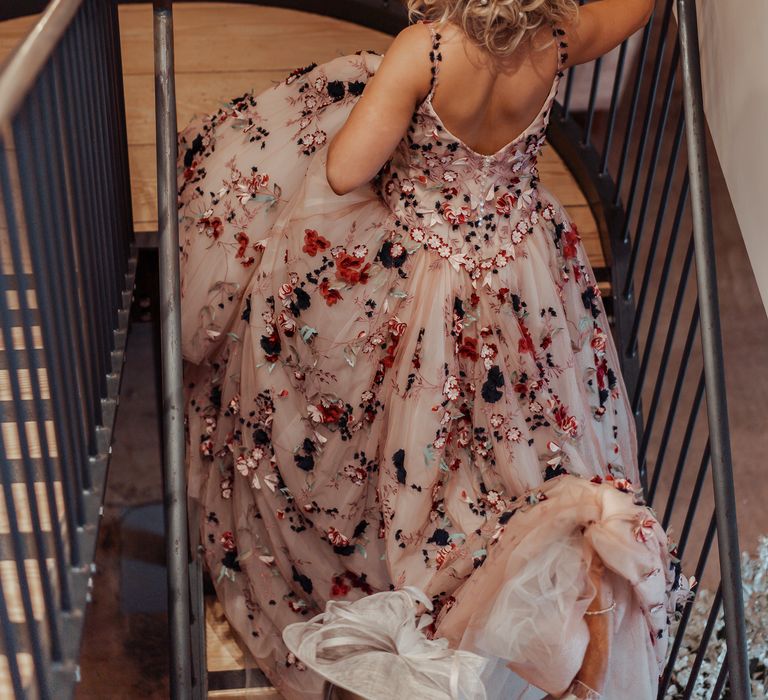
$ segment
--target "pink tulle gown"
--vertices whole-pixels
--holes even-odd
[[[232,627],[271,681],[287,699],[321,697],[322,680],[286,651],[280,633],[286,625],[318,614],[329,599],[349,599],[404,586],[418,587],[435,603],[436,617],[429,633],[497,661],[488,697],[533,698],[564,691],[581,665],[589,635],[583,617],[593,594],[586,571],[594,554],[603,560],[617,606],[611,617],[615,632],[604,696],[613,700],[654,698],[681,579],[664,532],[638,495],[635,427],[603,303],[578,232],[562,206],[540,182],[536,163],[561,75],[567,37],[553,29],[560,68],[539,114],[522,134],[493,155],[478,154],[447,130],[431,104],[441,65],[440,34],[431,24],[433,85],[396,150],[374,181],[344,196],[336,196],[325,179],[327,144],[345,121],[382,58],[367,51],[301,69],[260,95],[244,94],[214,114],[194,121],[181,133],[179,172],[183,332],[188,408],[190,497],[201,505],[200,535],[211,576]]]

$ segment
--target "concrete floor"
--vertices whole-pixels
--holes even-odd
[[[149,699],[168,697],[167,620],[163,610],[158,611],[156,599],[143,611],[133,595],[128,600],[121,581],[121,556],[132,556],[143,547],[149,551],[156,542],[152,540],[148,549],[146,538],[132,528],[124,527],[125,513],[135,507],[158,504],[162,498],[161,453],[157,417],[156,382],[150,323],[133,323],[129,334],[126,362],[100,533],[97,550],[93,597],[87,613],[81,662],[82,678],[76,693],[76,698]],[[157,552],[146,551],[146,558],[156,558]]]

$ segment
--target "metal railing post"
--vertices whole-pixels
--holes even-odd
[[[677,0],[680,46],[682,54],[683,92],[690,177],[691,203],[697,280],[701,319],[700,324],[710,437],[711,457],[726,633],[729,679],[732,696],[741,700],[751,698],[740,564],[740,552],[738,539],[721,336],[707,154],[695,0]]]
[[[177,130],[174,73],[172,0],[153,0],[156,129],[157,133],[157,171],[160,290],[164,445],[164,476],[170,646],[170,685],[172,698],[190,698],[192,683],[190,623],[190,590],[188,574],[189,543],[186,498],[185,449],[181,343],[179,245],[176,197]]]

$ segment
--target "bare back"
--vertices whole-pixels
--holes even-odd
[[[431,98],[433,107],[448,130],[475,151],[486,154],[492,154],[514,139],[536,119],[550,94],[558,71],[558,49],[550,27],[544,27],[530,40],[520,46],[510,60],[503,65],[499,65],[483,50],[470,42],[457,26],[447,26],[440,29],[441,37],[440,49],[442,57],[439,78]]]

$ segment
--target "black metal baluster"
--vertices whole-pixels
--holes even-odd
[[[683,695],[683,700],[690,700],[704,660],[711,636],[716,624],[722,601],[722,586],[719,585],[714,598],[710,611],[697,651]]]
[[[635,235],[639,237],[645,223],[645,217],[652,190],[653,183],[663,140],[666,133],[666,128],[673,92],[675,85],[679,60],[679,46],[676,42],[666,87],[660,110],[654,120],[652,112],[656,109],[655,100],[655,91],[653,102],[649,102],[648,108],[639,146],[631,183],[625,206],[625,214],[624,229],[622,234],[625,241],[630,241],[630,222],[641,175],[644,167],[644,158],[647,139],[650,133],[651,122],[656,121],[656,136],[651,153],[650,161],[646,169],[647,177],[641,207],[635,227]]]
[[[67,542],[70,563],[80,561],[79,546],[76,535],[78,524],[77,512],[84,509],[81,494],[76,491],[74,480],[66,477],[66,470],[62,470],[60,478],[54,465],[45,424],[46,411],[43,402],[39,378],[41,370],[45,369],[48,386],[49,401],[53,400],[50,369],[46,368],[40,357],[44,351],[36,348],[32,329],[37,325],[32,318],[28,303],[28,293],[33,289],[27,282],[20,242],[21,231],[12,190],[11,178],[5,151],[0,148],[0,180],[8,233],[11,263],[19,281],[19,300],[23,322],[22,331],[23,341],[29,359],[30,377],[32,384],[38,421],[38,431],[48,493],[51,518],[55,517],[57,541],[54,548],[57,553],[60,592],[62,607],[68,611],[71,607],[71,595],[67,573],[67,564],[57,516],[58,510],[53,484],[57,480],[62,486],[67,532]],[[40,294],[34,289],[39,310],[40,304]]]
[[[618,206],[621,201],[621,195],[624,173],[628,163],[631,143],[643,82],[643,77],[650,41],[652,30],[654,26],[654,14],[643,30],[641,47],[638,59],[629,111],[626,123],[624,138],[620,154],[618,169],[615,177],[613,205]],[[668,0],[669,4],[667,12],[671,12],[671,0]]]
[[[23,481],[17,479],[16,483],[23,483],[25,487],[35,553],[27,552],[29,559],[35,561],[39,570],[42,596],[43,614],[48,626],[48,635],[51,651],[51,657],[56,660],[61,659],[61,643],[59,631],[55,616],[56,606],[51,577],[48,574],[47,558],[48,548],[42,525],[41,513],[35,486],[38,481],[32,455],[32,446],[28,437],[27,424],[35,416],[26,414],[26,403],[23,399],[19,376],[22,369],[20,359],[21,351],[14,347],[13,333],[14,325],[12,315],[7,302],[9,292],[6,282],[6,275],[0,275],[0,314],[10,388],[13,405],[8,412],[4,406],[1,414],[4,423],[15,424],[21,454],[22,474],[18,475]],[[51,527],[58,527],[58,523],[52,520]]]
[[[672,513],[683,472],[687,462],[687,458],[696,422],[704,393],[704,375],[701,371],[695,395],[690,410],[688,419],[671,485],[667,497],[667,501],[662,521],[662,525],[664,529],[668,529],[671,519]]]
[[[695,482],[691,491],[691,499],[687,511],[685,520],[680,535],[678,543],[678,554],[682,558],[687,547],[687,543],[696,513],[698,503],[708,469],[710,460],[710,447],[709,440],[707,440],[703,454],[700,463]]]
[[[602,62],[602,57],[598,57],[593,63],[593,73],[588,104],[587,114],[582,141],[582,146],[590,146],[591,133],[593,125],[596,100],[599,86]]]
[[[29,579],[26,568],[26,562],[34,559],[27,551],[26,544],[19,527],[19,517],[11,485],[15,482],[10,459],[6,449],[4,435],[0,439],[0,471],[2,475],[2,486],[5,503],[16,576],[20,592],[26,632],[33,661],[34,671],[40,697],[45,698],[50,697],[45,669],[45,658],[43,652],[40,631],[35,618]],[[12,354],[14,346],[11,320],[6,312],[1,321],[3,339],[7,354]],[[24,437],[24,423],[17,415],[16,422],[22,461],[29,459],[29,446]],[[46,569],[40,571],[41,578],[45,576]]]
[[[724,690],[728,677],[728,664],[727,651],[725,657],[722,662],[715,685],[714,684],[712,695],[710,696],[710,700],[720,700]]]
[[[670,682],[681,645],[684,639],[686,629],[692,613],[695,599],[685,604],[668,656],[668,660],[660,680],[658,691],[657,700],[663,700]],[[714,512],[710,516],[709,525],[703,541],[698,560],[694,573],[694,577],[697,582],[701,580],[716,532],[716,524]]]
[[[99,335],[98,378],[100,385],[100,398],[107,395],[106,375],[111,371],[112,329],[114,325],[114,315],[110,308],[108,298],[103,292],[108,286],[108,280],[104,266],[106,256],[103,240],[104,233],[107,229],[104,207],[103,183],[98,176],[97,155],[94,136],[98,127],[93,116],[94,86],[85,77],[90,73],[86,65],[88,60],[85,47],[89,39],[85,34],[84,21],[82,11],[72,27],[74,40],[72,74],[75,80],[75,96],[73,104],[77,112],[77,124],[81,129],[84,163],[84,170],[88,178],[84,183],[90,191],[90,208],[88,212],[88,231],[90,235],[85,248],[90,257],[90,268],[94,274],[96,303],[100,313],[96,327]]]
[[[675,180],[675,172],[682,143],[684,126],[683,116],[681,113],[672,146],[667,172],[661,194],[654,228],[648,254],[645,262],[640,294],[637,301],[636,308],[635,326],[637,326],[644,306],[651,276],[656,249],[660,237],[663,220],[667,209],[670,192]],[[645,212],[648,200],[645,194],[639,217],[626,274],[626,279],[622,292],[624,299],[629,301],[635,272],[643,239]],[[678,202],[678,211],[684,207],[688,189],[688,175],[686,170],[681,195]],[[654,181],[653,176],[650,172],[646,186],[646,193],[649,197]],[[673,226],[673,234],[676,233],[677,226]],[[679,218],[676,223],[679,227]]]
[[[115,214],[114,204],[119,198],[112,170],[107,164],[116,162],[113,137],[109,130],[110,121],[107,108],[108,100],[106,93],[106,59],[103,42],[103,11],[104,5],[103,1],[85,0],[84,9],[89,20],[90,34],[90,78],[93,82],[95,90],[95,100],[93,104],[95,116],[95,137],[99,152],[104,156],[98,159],[98,177],[102,180],[107,227],[103,233],[108,288],[110,292],[110,309],[114,311],[121,307],[121,297],[124,280],[120,270],[119,251],[116,244],[118,226]],[[111,330],[117,327],[117,315],[113,312]]]
[[[602,152],[601,161],[598,174],[604,177],[608,172],[608,163],[610,155],[613,136],[616,122],[619,97],[628,48],[629,40],[625,40],[620,46],[614,78],[605,137]]]
[[[699,306],[697,301],[692,316],[681,359],[672,395],[668,400],[666,418],[660,444],[656,456],[654,472],[648,492],[648,503],[652,505],[662,466],[665,452],[671,436],[678,405],[682,393],[694,340],[699,326]],[[650,435],[650,429],[644,434],[640,452],[642,460],[644,463]],[[660,383],[655,386],[660,387]]]
[[[129,168],[127,126],[124,98],[124,88],[119,23],[119,17],[116,0],[110,0],[107,4],[110,11],[110,22],[112,47],[110,58],[110,64],[112,68],[113,89],[114,95],[118,145],[117,149],[118,157],[116,163],[120,178],[119,184],[120,198],[119,220],[121,225],[123,252],[126,262],[131,253],[131,248],[134,233]]]
[[[656,299],[647,332],[644,341],[644,351],[632,400],[634,411],[639,409],[643,389],[651,359],[655,351],[655,338],[661,316],[661,310],[665,299],[664,292],[667,284],[679,227],[675,226],[673,230],[673,237],[668,246],[664,264],[659,282]],[[679,318],[679,314],[686,296],[688,280],[693,261],[693,241],[689,237],[689,242],[678,283],[672,312],[670,318],[674,320],[668,325],[661,365],[654,386],[654,390],[660,388],[665,372]],[[637,338],[639,334],[639,320],[635,318],[630,338],[633,344],[637,344]]]
[[[64,37],[62,45],[61,97],[64,127],[70,136],[68,154],[70,165],[72,169],[73,209],[78,234],[75,239],[79,260],[79,269],[83,302],[81,313],[91,384],[89,395],[94,423],[101,423],[101,397],[106,394],[104,355],[104,337],[103,328],[107,320],[105,301],[100,293],[100,267],[96,258],[94,241],[98,227],[97,205],[88,170],[88,135],[85,122],[83,100],[76,58],[77,33],[74,28]],[[89,445],[89,453],[93,454],[98,450],[94,439]]]
[[[73,261],[67,244],[68,238],[66,226],[69,220],[62,191],[64,177],[61,171],[61,151],[59,139],[53,138],[55,127],[52,116],[53,96],[51,88],[49,64],[41,74],[31,107],[33,141],[39,169],[43,172],[39,181],[53,183],[43,189],[45,193],[41,198],[43,203],[43,217],[45,235],[40,237],[40,256],[48,262],[48,268],[57,304],[56,323],[62,363],[65,368],[65,392],[75,448],[75,458],[80,469],[83,488],[88,490],[93,487],[88,456],[88,438],[90,430],[87,411],[83,403],[84,389],[81,370],[78,366],[75,332],[79,310],[72,288]]]
[[[81,465],[83,457],[78,451],[79,439],[72,424],[67,394],[70,384],[63,355],[64,351],[60,344],[59,320],[57,311],[58,301],[51,284],[55,271],[50,268],[47,254],[43,249],[46,244],[44,233],[43,205],[38,196],[45,185],[39,178],[39,170],[42,164],[36,161],[34,138],[28,120],[18,118],[13,126],[14,140],[18,155],[19,170],[24,173],[22,193],[32,265],[35,277],[43,341],[56,434],[57,451],[65,472],[64,482],[71,478],[75,488],[76,522],[79,527],[85,524],[85,514]],[[80,554],[76,548],[70,555]],[[72,560],[73,566],[81,562]]]
[[[87,431],[87,454],[95,454],[97,450],[95,426],[101,419],[95,408],[100,399],[94,379],[93,350],[90,344],[93,340],[90,303],[87,292],[87,272],[80,257],[81,216],[77,212],[78,205],[76,184],[80,175],[78,155],[72,145],[73,133],[67,129],[64,103],[64,86],[59,67],[61,56],[58,52],[52,59],[50,81],[51,99],[54,121],[52,148],[56,150],[56,158],[52,160],[56,171],[55,177],[60,178],[64,188],[64,204],[67,214],[66,229],[62,243],[67,256],[65,266],[71,273],[69,277],[73,306],[78,311],[70,321],[75,342],[80,384],[80,401],[84,415],[84,421]]]

